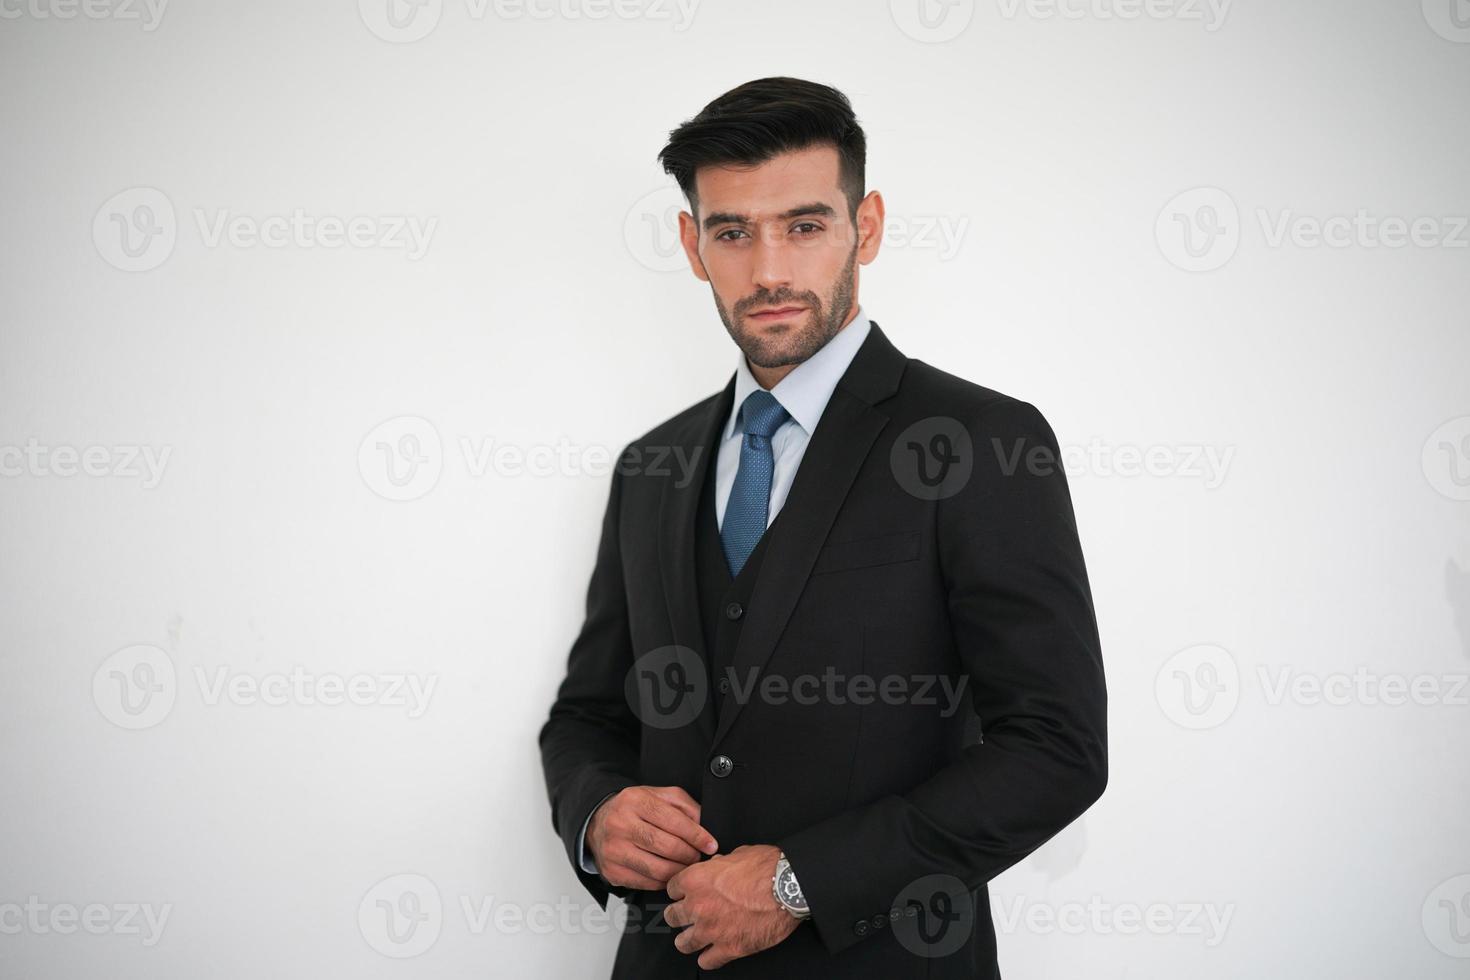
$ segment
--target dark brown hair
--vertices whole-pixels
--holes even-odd
[[[694,175],[699,167],[713,165],[758,165],[780,154],[823,144],[835,146],[839,157],[839,185],[847,198],[849,216],[855,219],[857,207],[864,196],[866,137],[845,94],[830,86],[791,77],[769,77],[748,82],[721,95],[670,133],[669,142],[657,156],[665,171],[675,178],[697,216]]]

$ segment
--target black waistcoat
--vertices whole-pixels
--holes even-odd
[[[780,513],[763,534],[739,573],[732,579],[720,538],[715,509],[716,460],[712,458],[708,467],[696,518],[696,576],[704,643],[703,653],[709,676],[717,720],[730,691],[728,670],[733,661],[735,647],[739,638],[750,596],[758,576],[768,541],[779,529]]]

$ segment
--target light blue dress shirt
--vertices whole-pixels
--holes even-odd
[[[870,330],[870,321],[860,305],[853,319],[812,356],[791,370],[770,392],[791,416],[771,437],[774,466],[767,520],[768,527],[784,504],[810,440],[832,394]],[[743,429],[737,429],[739,410],[748,395],[761,387],[742,353],[738,359],[732,407],[721,434],[716,463],[716,491],[715,498],[717,526],[722,527],[725,510],[738,470]],[[578,837],[577,849],[582,869],[589,874],[599,873],[585,845],[585,833],[591,818],[590,812]]]

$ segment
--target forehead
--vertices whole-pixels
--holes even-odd
[[[757,220],[765,216],[778,213],[796,204],[821,201],[840,211],[839,158],[836,148],[829,145],[820,145],[780,154],[758,165],[704,166],[696,172],[695,185],[700,213],[728,212],[748,215]]]

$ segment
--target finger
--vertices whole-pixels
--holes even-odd
[[[675,786],[651,787],[652,793],[662,799],[676,806],[692,819],[697,822],[700,816],[700,804],[691,797],[688,792],[681,787]]]
[[[669,897],[677,902],[685,898],[687,893],[682,879],[684,874],[682,872],[667,880],[665,884],[665,890]]]
[[[698,926],[693,926],[678,933],[675,938],[674,945],[680,951],[687,954],[697,953],[709,944],[700,932]]]
[[[680,928],[693,924],[693,918],[687,905],[681,901],[675,901],[665,907],[662,914],[665,921],[670,927]]]
[[[647,821],[690,844],[694,849],[705,854],[714,854],[718,849],[718,844],[713,836],[683,811],[671,804],[651,809],[644,817]]]
[[[611,863],[601,872],[603,877],[612,885],[650,891],[657,891],[662,889],[662,883],[621,865]]]
[[[693,864],[700,860],[700,853],[685,841],[652,823],[644,821],[638,824],[629,832],[629,839],[643,850],[685,865]]]
[[[701,969],[710,970],[717,969],[730,962],[735,957],[726,952],[726,947],[711,944],[699,957],[697,963]]]
[[[660,888],[671,878],[687,866],[663,858],[637,847],[628,841],[620,840],[609,848],[611,860],[647,878],[657,880]]]

